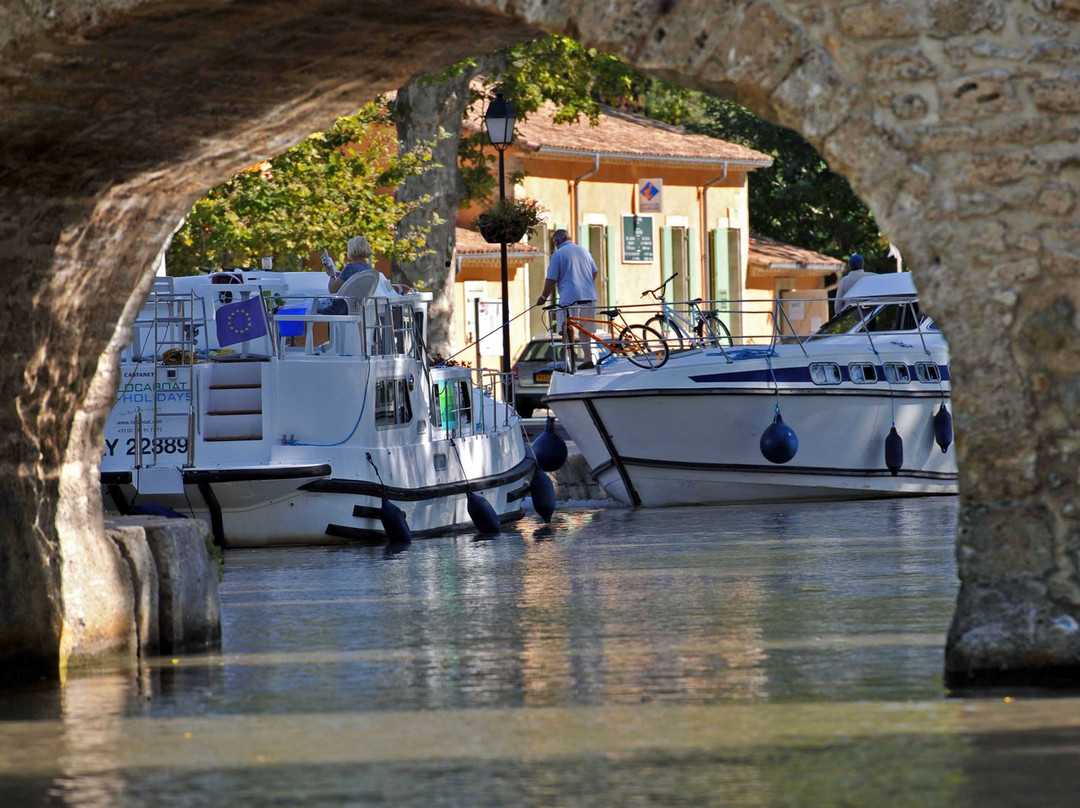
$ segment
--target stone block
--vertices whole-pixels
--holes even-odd
[[[1050,684],[1057,678],[1074,681],[1080,666],[1080,614],[1075,606],[1051,599],[1044,583],[1032,577],[992,584],[964,582],[959,594],[956,614],[948,635],[946,649],[946,679],[952,685],[1006,683],[1023,683]]]
[[[610,499],[609,495],[603,487],[592,478],[589,465],[584,456],[580,454],[570,454],[565,464],[558,470],[552,474],[557,501],[561,502],[572,501],[593,501]]]
[[[143,657],[160,653],[159,601],[160,597],[157,566],[148,544],[144,528],[136,525],[130,525],[108,518],[105,522],[106,537],[118,547],[131,572],[135,626],[139,655]]]
[[[841,10],[839,20],[841,29],[845,35],[865,39],[882,39],[917,36],[927,25],[918,5],[898,2],[866,2],[845,7]]]
[[[217,568],[207,551],[204,536],[205,526],[200,520],[170,519],[159,517],[125,517],[128,521],[142,526],[158,572],[160,649],[163,654],[206,650],[220,644],[220,608]]]
[[[1037,108],[1048,112],[1071,113],[1080,113],[1080,71],[1068,71],[1059,78],[1036,80],[1031,83],[1031,95]]]
[[[967,503],[961,509],[958,534],[958,560],[961,580],[989,585],[994,582],[1043,578],[1053,570],[1054,562],[1050,551],[1053,535],[1053,519],[1049,511],[1042,505],[1031,505],[1017,509],[1014,503],[995,505],[978,505]]]
[[[781,116],[781,123],[797,120],[802,122],[802,134],[811,141],[823,137],[842,124],[859,97],[859,88],[842,80],[835,70],[830,57],[820,48],[810,52],[785,78],[772,94],[771,101]]]
[[[935,38],[944,39],[974,34],[984,31],[998,32],[1004,27],[1006,16],[1003,2],[999,0],[931,0],[927,6],[930,23],[929,34]]]
[[[994,69],[967,75],[942,83],[941,97],[947,117],[954,120],[975,120],[1008,113],[1017,114],[1022,113],[1022,106],[1018,100],[1012,73],[1002,69]]]
[[[906,47],[882,49],[871,58],[867,77],[872,81],[881,83],[922,81],[935,78],[938,74],[938,68],[922,49]]]

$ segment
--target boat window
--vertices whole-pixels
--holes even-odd
[[[412,408],[406,379],[390,379],[376,381],[375,420],[376,426],[386,427],[410,422],[412,418]]]
[[[838,384],[841,382],[841,374],[840,367],[834,363],[812,363],[810,366],[810,373],[813,383],[821,385]]]
[[[875,365],[871,363],[851,363],[849,366],[849,374],[852,382],[860,384],[873,383],[877,381],[877,373]]]
[[[470,386],[468,382],[460,380],[456,382],[458,400],[461,418],[464,423],[468,423],[472,421],[471,414],[472,404]]]
[[[411,306],[404,306],[398,305],[391,308],[394,348],[394,353],[402,355],[414,355],[414,337],[412,316],[413,314]]]
[[[920,362],[915,365],[917,378],[920,382],[927,383],[936,383],[941,380],[939,368],[935,363],[927,362]]]
[[[441,404],[440,391],[440,385],[434,382],[432,385],[430,404],[430,418],[433,428],[441,428],[443,424],[443,408]]]
[[[910,371],[907,365],[903,363],[891,362],[884,364],[884,370],[887,381],[891,383],[907,383],[911,381]]]

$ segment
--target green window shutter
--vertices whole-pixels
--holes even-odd
[[[660,227],[661,257],[661,282],[672,276],[673,266],[673,255],[672,228],[668,227]],[[675,282],[665,285],[663,292],[663,297],[666,302],[671,303],[673,299]]]
[[[588,225],[579,225],[578,231],[579,235],[578,244],[586,250],[590,250],[591,241],[590,238],[590,229]]]
[[[691,299],[702,297],[701,279],[703,275],[702,267],[700,262],[698,237],[694,228],[688,228],[686,232],[688,247],[689,294]]]
[[[711,231],[711,256],[712,260],[710,298],[718,300],[727,298],[730,292],[729,279],[729,263],[728,234],[727,228],[719,228]]]
[[[743,286],[741,252],[741,235],[740,230],[733,228],[728,230],[728,236],[726,248],[728,259],[729,295],[736,298],[740,296],[739,290]]]
[[[729,249],[728,228],[718,228],[711,231],[711,244],[712,264],[710,297],[718,302],[730,298]],[[731,316],[728,305],[721,303],[719,316],[726,326],[731,330]]]
[[[618,245],[615,226],[608,224],[605,228],[606,256],[606,265],[604,269],[607,274],[607,300],[601,301],[605,306],[612,307],[616,305],[617,295],[616,283],[617,275],[614,271],[618,258]]]

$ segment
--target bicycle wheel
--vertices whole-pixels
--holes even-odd
[[[697,336],[707,345],[719,346],[721,340],[725,339],[729,347],[733,347],[733,339],[725,323],[715,314],[710,313],[702,316],[696,327]]]
[[[661,366],[667,361],[669,354],[669,349],[663,337],[653,328],[644,325],[634,324],[626,327],[619,335],[621,351],[632,363],[644,368],[657,368]]]
[[[661,335],[663,339],[667,342],[669,349],[676,350],[680,350],[685,347],[684,342],[687,338],[674,320],[663,315],[656,315],[645,322],[646,327],[652,328]]]

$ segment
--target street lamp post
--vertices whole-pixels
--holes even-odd
[[[484,121],[490,143],[498,151],[498,176],[500,201],[505,199],[504,176],[504,152],[513,140],[515,120],[515,112],[510,104],[499,91],[485,113]],[[503,351],[501,369],[506,389],[510,387],[509,377],[510,367],[510,342],[508,300],[508,263],[507,244],[504,236],[501,240],[501,288],[502,310],[502,335]]]

